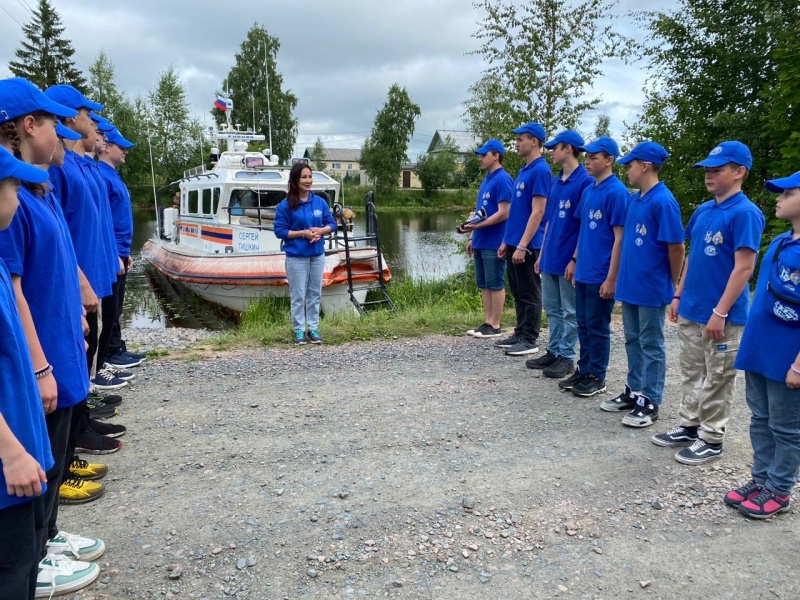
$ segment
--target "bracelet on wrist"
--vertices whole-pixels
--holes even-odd
[[[798,375],[800,375],[800,369],[796,368],[793,363],[791,366],[790,364],[790,370],[794,373]]]
[[[729,315],[729,313],[722,314],[715,309],[717,308],[712,308],[712,310],[713,314],[719,317],[724,319],[728,317]]]
[[[679,295],[674,295],[672,299],[675,300],[680,300],[681,298],[681,296]]]
[[[577,261],[576,257],[572,256],[574,257],[571,257],[570,261],[576,263]]]
[[[53,369],[52,365],[48,363],[46,367],[36,371],[34,373],[36,380],[41,379],[52,373]]]

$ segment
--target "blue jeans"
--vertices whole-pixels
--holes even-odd
[[[657,407],[662,404],[666,370],[666,355],[664,329],[666,306],[650,307],[630,304],[622,302],[622,311],[628,367],[627,384],[633,391],[640,391]]]
[[[576,311],[580,349],[578,368],[583,375],[591,374],[601,381],[605,381],[610,355],[610,322],[615,300],[611,299],[604,299],[599,296],[600,284],[584,284],[576,282]]]
[[[321,254],[313,257],[293,257],[287,256],[285,263],[290,292],[292,327],[296,332],[303,332],[318,329],[320,308],[320,300],[325,261],[325,255]]]
[[[785,382],[772,380],[753,372],[745,372],[746,384],[746,401],[752,413],[750,428],[750,437],[753,450],[753,464],[751,472],[753,480],[779,495],[789,495],[796,484],[800,465],[800,390],[787,388]]]
[[[491,291],[499,291],[505,289],[505,275],[506,265],[505,261],[497,256],[497,250],[483,249],[474,249],[473,254],[475,270],[476,284],[479,289],[487,289]]]
[[[551,354],[570,360],[574,360],[576,353],[576,347],[578,338],[577,329],[575,289],[572,284],[562,276],[542,273],[542,299],[548,322],[549,338],[547,349]]]

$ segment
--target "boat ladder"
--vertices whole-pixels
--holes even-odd
[[[339,203],[334,204],[334,215],[337,219],[338,229],[332,241],[338,245],[343,246],[345,251],[348,282],[348,292],[352,303],[360,315],[364,315],[367,309],[383,304],[387,305],[393,311],[397,311],[388,294],[386,282],[383,272],[384,268],[379,235],[378,219],[374,203],[374,192],[369,192],[365,199],[366,223],[366,234],[361,236],[354,236],[349,232],[343,208]],[[359,260],[370,259],[376,259],[376,269],[369,271],[358,271],[358,275],[378,275],[377,286],[372,282],[361,284],[354,281],[351,252],[359,247],[360,242],[364,248],[370,248],[376,250],[374,255],[358,256]],[[380,298],[363,302],[359,302],[354,293],[362,290],[377,290]]]

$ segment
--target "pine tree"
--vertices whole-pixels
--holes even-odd
[[[26,38],[21,41],[21,47],[14,52],[18,60],[9,62],[9,68],[15,76],[26,78],[42,89],[58,84],[70,84],[83,91],[86,86],[86,81],[82,73],[77,69],[72,57],[75,52],[71,42],[62,37],[65,28],[61,25],[61,19],[49,0],[39,0],[38,6],[33,12],[32,20],[22,28]]]

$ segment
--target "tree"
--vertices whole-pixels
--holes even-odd
[[[489,65],[481,79],[470,88],[464,116],[472,131],[482,138],[510,139],[510,129],[532,120],[540,122],[549,134],[564,128],[574,129],[581,114],[600,102],[600,97],[587,97],[585,93],[599,74],[601,61],[615,54],[614,46],[623,47],[622,38],[603,22],[608,20],[611,4],[604,0],[582,0],[576,4],[563,0],[535,0],[521,4],[508,0],[482,0],[473,4],[487,13],[472,36],[482,43],[473,53],[481,56]]]
[[[278,39],[270,35],[264,27],[255,22],[240,46],[240,50],[235,56],[235,64],[229,72],[222,91],[229,91],[238,115],[246,115],[238,118],[240,123],[251,123],[255,112],[255,130],[264,135],[266,140],[270,140],[270,121],[272,134],[272,153],[278,155],[281,161],[286,161],[291,158],[298,133],[298,125],[293,113],[297,105],[297,98],[292,92],[283,90],[283,77],[277,70],[276,59],[280,44]],[[224,113],[215,108],[211,111],[218,124],[225,121]],[[265,75],[265,59],[268,76]],[[209,103],[214,100],[210,96]]]
[[[310,158],[313,164],[315,170],[323,172],[326,170],[327,165],[325,161],[326,151],[322,138],[318,137],[315,142]]]
[[[416,119],[421,115],[420,107],[412,101],[405,88],[401,88],[398,84],[393,84],[388,93],[387,103],[377,113],[370,137],[366,139],[362,152],[362,163],[368,175],[375,183],[376,192],[386,193],[396,189],[402,163],[407,160],[406,153],[409,141],[414,132]]]
[[[152,145],[157,185],[161,186],[181,178],[185,169],[193,164],[200,164],[205,160],[200,151],[203,134],[202,128],[196,119],[191,118],[185,90],[174,67],[170,66],[167,71],[162,73],[156,86],[148,92],[146,121],[148,126],[147,134]]]
[[[596,139],[604,136],[611,137],[610,124],[610,117],[605,114],[601,114],[598,118],[593,135],[592,139]]]
[[[419,155],[415,170],[425,191],[426,195],[432,191],[453,185],[455,179],[457,164],[458,148],[451,136],[447,136],[441,148],[434,152]]]
[[[21,42],[21,47],[14,51],[17,60],[9,62],[8,67],[15,76],[24,77],[43,90],[55,84],[69,84],[83,91],[86,87],[86,81],[72,59],[75,52],[71,42],[61,37],[65,29],[61,24],[61,19],[49,0],[39,0],[37,8],[33,10],[32,20],[22,28],[25,38]]]
[[[797,70],[798,44],[796,39],[798,8],[795,0],[682,0],[674,11],[641,13],[638,17],[653,43],[643,51],[651,74],[646,88],[647,98],[640,122],[630,129],[634,138],[657,140],[672,153],[662,176],[680,201],[685,217],[708,196],[702,177],[691,167],[722,140],[737,139],[748,143],[755,161],[744,190],[755,200],[764,197],[762,184],[772,173],[771,169],[780,164],[781,145],[790,142],[800,117],[797,112],[797,89],[791,82],[800,80]],[[743,27],[747,32],[747,44],[741,43]],[[765,126],[765,115],[770,115],[770,124]],[[798,149],[796,136],[793,148]]]

